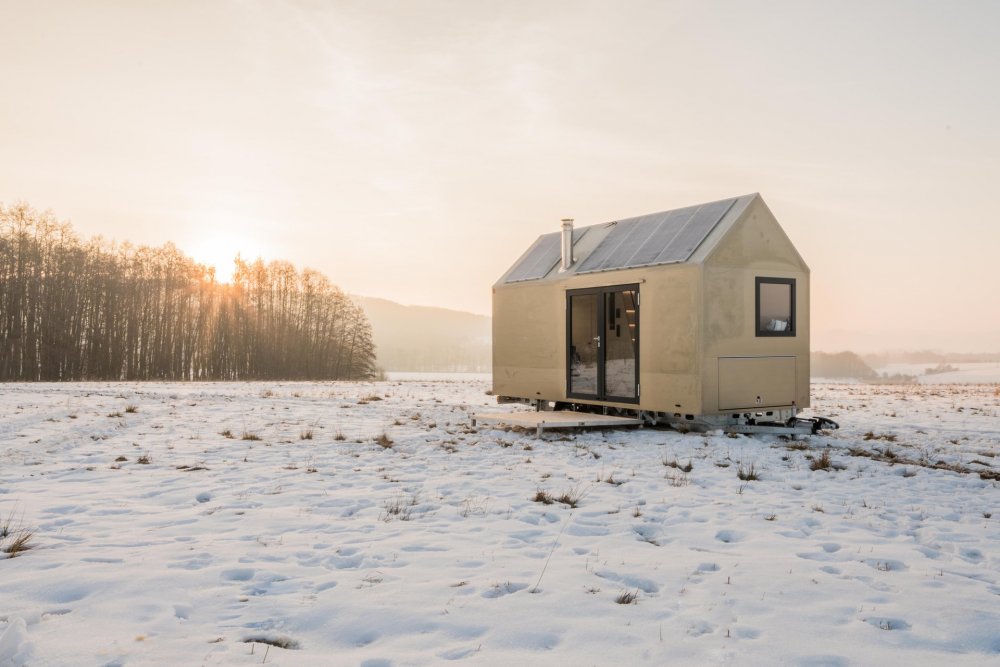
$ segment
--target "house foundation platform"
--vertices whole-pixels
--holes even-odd
[[[634,426],[642,427],[643,422],[640,418],[635,418],[568,411],[539,411],[535,412],[483,413],[472,415],[472,427],[479,423],[488,424],[501,424],[524,428],[534,428],[539,438],[546,429],[575,428],[592,428]]]

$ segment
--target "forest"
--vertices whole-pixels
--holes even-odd
[[[369,378],[375,373],[375,351],[371,327],[362,309],[322,274],[308,269],[299,271],[287,261],[246,261],[237,257],[232,283],[218,283],[211,268],[195,262],[170,243],[156,248],[107,241],[99,237],[83,241],[68,224],[23,203],[0,207],[0,381],[161,380],[321,380]]]

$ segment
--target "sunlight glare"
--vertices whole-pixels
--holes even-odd
[[[235,269],[235,260],[238,255],[246,260],[251,260],[261,255],[256,244],[239,234],[221,230],[212,232],[206,232],[187,245],[185,251],[197,262],[215,269],[215,280],[219,283],[227,284],[232,282]]]

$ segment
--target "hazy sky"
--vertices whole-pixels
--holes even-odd
[[[0,1],[0,202],[24,200],[71,222],[83,234],[158,245],[170,240],[202,262],[219,263],[239,252],[320,269],[348,292],[489,314],[491,285],[539,234],[556,230],[563,216],[583,225],[760,191],[812,269],[813,349],[935,348],[958,350],[1000,350],[1000,38],[1000,2],[746,2],[394,1]]]

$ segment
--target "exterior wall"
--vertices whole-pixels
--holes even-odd
[[[706,258],[703,266],[705,298],[703,305],[705,327],[702,363],[704,371],[702,401],[704,414],[719,412],[719,357],[775,357],[773,369],[787,368],[787,357],[794,357],[795,403],[798,408],[809,407],[809,363],[810,337],[809,270],[762,200],[757,198]],[[795,278],[796,282],[796,336],[757,337],[755,321],[755,277]],[[746,365],[749,377],[741,378],[740,384],[751,388],[763,365]],[[769,378],[759,380],[761,387],[769,387]],[[791,407],[787,405],[766,405],[763,407]]]
[[[497,395],[554,401],[566,401],[566,290],[638,283],[640,296],[639,329],[640,396],[638,405],[596,401],[594,404],[646,410],[698,414],[701,410],[700,335],[700,267],[693,265],[671,265],[657,267],[605,272],[515,284],[501,284],[494,287],[493,306],[494,391]]]
[[[565,293],[561,285],[546,281],[532,281],[524,283],[498,286],[493,289],[493,390],[496,395],[530,399],[565,400],[566,355],[565,338]]]
[[[760,197],[755,195],[716,228],[687,263],[576,275],[571,272],[539,280],[495,285],[493,302],[494,392],[500,396],[566,402],[566,290],[621,285],[640,284],[639,332],[640,396],[638,404],[571,399],[576,402],[686,415],[706,415],[757,410],[758,404],[739,411],[731,406],[746,396],[764,396],[759,408],[788,408],[809,406],[809,269]],[[796,282],[796,336],[756,336],[756,277],[793,278]],[[594,229],[579,242],[577,261],[587,256],[603,237]],[[749,362],[724,362],[722,371],[727,381],[720,409],[720,358],[755,358]]]
[[[687,414],[700,414],[702,410],[701,354],[702,310],[700,306],[702,292],[700,266],[683,264],[646,268],[647,279],[640,289],[640,382],[641,390],[640,403],[643,410]]]

